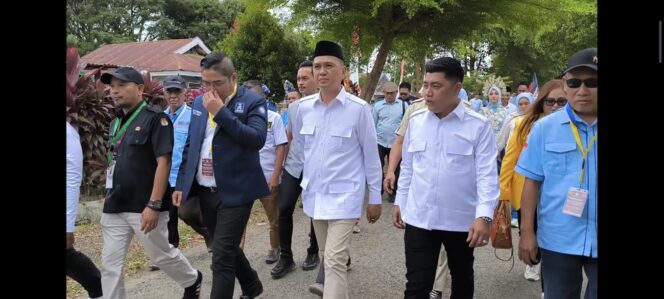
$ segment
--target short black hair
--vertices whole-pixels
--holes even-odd
[[[529,84],[523,81],[522,81],[518,83],[517,86],[518,89],[518,86],[523,85],[525,85],[527,88]]]
[[[203,70],[211,69],[226,77],[230,77],[235,71],[232,61],[222,52],[212,52],[208,54],[201,60],[200,65]]]
[[[411,88],[411,84],[407,82],[401,82],[403,83],[399,84],[399,89],[403,88],[407,88],[410,92]]]
[[[262,82],[258,80],[248,80],[243,83],[243,87],[250,89],[256,87],[260,87],[262,86]]]
[[[305,67],[313,67],[313,65],[312,61],[306,60],[299,64],[298,70],[299,69]]]
[[[506,92],[511,93],[511,91],[512,91],[510,86],[506,86]]]
[[[441,57],[433,60],[429,62],[425,65],[425,69],[427,73],[441,72],[445,73],[445,77],[449,80],[455,80],[463,83],[464,74],[464,70],[459,60],[455,59],[451,57]]]

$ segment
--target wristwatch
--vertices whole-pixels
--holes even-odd
[[[160,200],[150,200],[147,204],[146,206],[156,211],[160,211],[160,210],[162,207],[162,201]]]
[[[492,223],[492,219],[490,217],[482,216],[483,217],[478,217],[478,218],[483,220],[486,224],[490,224]]]

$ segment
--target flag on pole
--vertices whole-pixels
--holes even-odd
[[[539,89],[538,84],[536,73],[534,72],[533,74],[532,81],[529,86],[529,90],[533,95],[536,99],[538,94]]]

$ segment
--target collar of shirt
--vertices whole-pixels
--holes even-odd
[[[585,129],[587,127],[588,127],[592,128],[596,126],[597,122],[597,118],[596,118],[591,125],[587,123],[571,108],[570,104],[566,104],[566,106],[561,109],[558,110],[565,115],[564,116],[560,118],[561,123],[569,123],[570,120],[574,122],[577,126],[577,127]],[[569,117],[568,110],[570,111],[573,117],[573,119]],[[578,124],[582,124],[581,126]]]
[[[344,107],[347,100],[346,97],[346,93],[343,87],[340,86],[340,91],[337,95],[330,103],[331,105],[333,101],[334,102],[335,99],[339,101],[343,107]],[[318,97],[316,100],[316,102],[321,104],[324,105],[321,95],[319,90]]]
[[[459,100],[456,107],[452,110],[449,114],[442,118],[438,118],[438,116],[434,113],[427,109],[427,114],[429,118],[433,118],[436,120],[446,120],[450,118],[450,117],[454,115],[461,121],[465,120],[464,119],[465,112],[465,108],[461,100]]]
[[[187,105],[183,103],[173,114],[172,116],[171,113],[171,108],[170,106],[166,108],[167,109],[163,112],[165,113],[169,116],[172,122],[176,122],[175,121],[178,117],[184,110],[186,106]]]
[[[125,114],[123,109],[117,107],[116,116],[121,119],[121,123],[123,123],[128,120],[135,110],[141,105],[142,101],[139,101],[134,107]]]

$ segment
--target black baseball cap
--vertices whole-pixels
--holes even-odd
[[[182,77],[178,76],[169,76],[164,79],[163,84],[163,89],[166,90],[175,88],[176,89],[182,90],[186,89],[186,83],[184,79]]]
[[[563,73],[566,73],[574,69],[581,67],[587,67],[597,71],[597,48],[588,48],[577,52],[571,56],[567,63],[567,67]]]
[[[132,82],[138,84],[144,84],[143,77],[140,73],[133,68],[129,67],[122,67],[111,73],[105,73],[101,75],[101,82],[105,84],[110,84],[113,77],[120,80],[128,82]]]

